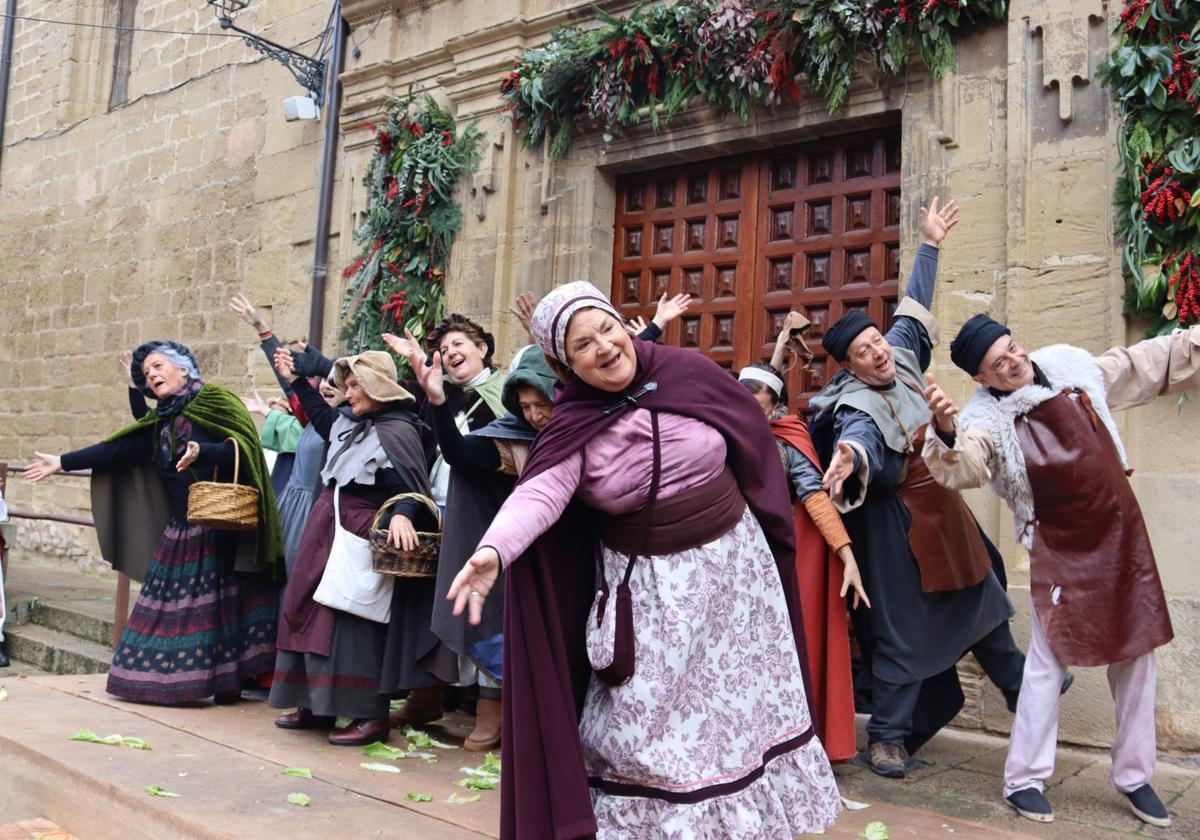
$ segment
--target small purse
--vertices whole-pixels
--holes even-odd
[[[334,487],[334,538],[321,580],[313,596],[315,602],[379,623],[388,623],[390,619],[394,581],[393,576],[376,574],[373,569],[372,549],[369,541],[346,530],[340,523],[340,487]]]
[[[598,645],[589,645],[589,659],[598,678],[607,685],[618,686],[630,680],[635,670],[634,628],[630,579],[640,552],[632,552],[629,557],[623,578],[617,588],[613,615],[611,616],[612,656],[607,664],[603,664],[603,651],[594,650]],[[643,522],[641,550],[645,549],[656,503],[661,475],[661,453],[658,414],[651,410],[653,456],[651,482]],[[607,640],[609,627],[604,620],[608,609],[610,592],[601,555],[599,573],[600,587],[592,609],[597,627],[601,629],[599,646]]]

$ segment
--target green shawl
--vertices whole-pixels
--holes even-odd
[[[493,369],[492,373],[487,380],[477,386],[463,386],[465,391],[475,394],[486,403],[496,418],[503,416],[506,410],[503,401],[503,392],[506,375],[498,369]]]
[[[206,384],[182,410],[184,417],[220,439],[232,437],[240,448],[240,462],[249,484],[259,490],[259,526],[256,532],[257,564],[261,571],[271,570],[283,555],[282,533],[278,510],[258,431],[248,411],[237,395],[221,386]],[[106,438],[107,442],[156,424],[161,420],[155,412],[151,411],[132,424],[119,430]]]

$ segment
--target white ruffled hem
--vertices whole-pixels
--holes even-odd
[[[740,791],[691,804],[675,804],[652,798],[611,795],[595,789],[591,793],[598,828],[597,840],[793,840],[795,836],[829,828],[843,808],[835,778],[819,740],[814,737],[807,745],[769,761],[763,776]]]

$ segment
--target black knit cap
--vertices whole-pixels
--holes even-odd
[[[1011,330],[981,312],[973,316],[964,323],[950,346],[951,361],[971,376],[977,375],[984,357],[993,343],[1002,336],[1011,335]]]
[[[865,330],[872,327],[878,329],[878,325],[867,315],[860,310],[852,310],[844,315],[827,330],[822,338],[822,346],[837,362],[843,362],[851,344],[858,335]]]

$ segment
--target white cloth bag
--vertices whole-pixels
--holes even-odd
[[[339,503],[340,487],[334,486],[334,538],[324,572],[313,597],[317,603],[379,623],[388,623],[390,619],[394,580],[392,576],[373,572],[372,552],[368,541],[344,529],[341,524]]]

